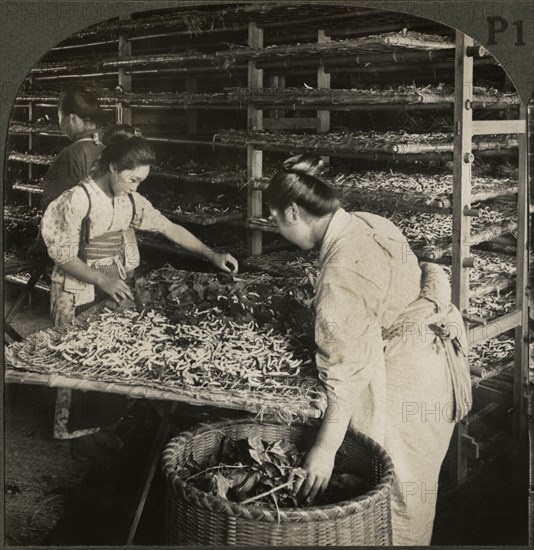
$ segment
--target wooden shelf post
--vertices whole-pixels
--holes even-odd
[[[271,75],[269,78],[269,87],[273,89],[284,89],[286,84],[285,85],[286,80],[285,75]],[[269,118],[285,118],[285,111],[278,109],[269,111]]]
[[[331,85],[331,77],[330,73],[326,72],[324,64],[320,64],[317,70],[317,89],[330,89]],[[318,133],[327,133],[330,129],[330,110],[317,110],[318,124]],[[326,43],[331,42],[330,36],[327,36],[324,30],[318,30],[318,43]],[[325,163],[329,163],[330,157],[326,156],[322,156],[322,158]]]
[[[519,141],[518,172],[518,208],[517,253],[516,294],[516,307],[521,313],[521,321],[515,330],[514,386],[514,408],[513,427],[514,437],[518,439],[526,434],[527,423],[525,401],[528,394],[529,376],[529,344],[528,283],[529,257],[528,248],[529,206],[528,169],[528,107],[520,105],[519,118],[524,124],[524,132],[517,136]]]
[[[118,68],[118,84],[124,92],[132,92],[132,78],[127,68]],[[122,102],[118,102],[117,105],[116,122],[119,124],[132,124],[131,109],[128,107],[124,107]],[[123,34],[120,34],[118,41],[119,57],[130,57],[132,53],[131,41],[126,38]],[[129,19],[129,16],[121,16],[120,20]]]
[[[262,171],[263,151],[253,146],[247,145],[247,180],[261,177]],[[247,218],[254,218],[261,217],[262,213],[262,190],[254,189],[253,185],[249,185],[247,191]],[[249,132],[263,129],[263,111],[256,108],[255,104],[250,103],[247,108],[247,127]],[[249,230],[247,233],[247,256],[254,256],[262,253],[262,232],[257,230]],[[254,60],[248,60],[248,87],[254,89],[261,89],[263,86],[263,69],[258,69]],[[263,48],[263,29],[259,28],[255,21],[250,21],[248,27],[248,46],[255,48]]]
[[[454,138],[453,205],[452,258],[452,301],[463,315],[469,315],[469,268],[464,267],[464,261],[470,257],[470,217],[464,214],[464,210],[471,208],[472,119],[473,83],[473,58],[467,55],[467,48],[473,45],[473,40],[462,33],[456,32],[455,72]],[[467,475],[467,456],[462,449],[462,443],[467,435],[467,425],[462,422],[456,425],[449,450],[449,476],[456,482],[462,481]]]
[[[317,89],[330,89],[331,83],[331,77],[330,73],[326,72],[324,64],[319,64],[317,71]],[[319,120],[318,125],[318,131],[321,133],[327,133],[330,129],[330,110],[318,110],[317,115]],[[325,30],[318,30],[318,43],[327,43],[331,42],[331,38],[325,34]]]
[[[29,100],[28,115],[28,122],[33,122],[34,118],[34,102]],[[31,154],[33,151],[35,146],[34,139],[34,135],[31,131],[28,136],[28,150]],[[28,175],[29,181],[33,181],[32,180],[34,173],[33,168],[33,164],[28,162]],[[32,204],[32,195],[30,192],[28,195],[28,204],[31,208]]]

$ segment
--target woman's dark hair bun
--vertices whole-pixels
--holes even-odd
[[[299,173],[314,176],[321,174],[325,168],[325,163],[319,156],[309,153],[304,153],[289,158],[284,161],[282,165],[284,170],[288,172]]]
[[[154,153],[147,142],[143,137],[138,129],[130,125],[123,124],[113,126],[105,130],[99,138],[100,143],[104,146],[102,150],[100,158],[94,170],[96,176],[106,173],[110,170],[110,164],[113,163],[119,171],[126,170],[131,170],[139,166],[152,164],[155,159]]]
[[[101,109],[99,105],[98,92],[94,89],[89,87],[78,85],[70,85],[60,95],[58,106],[59,110],[66,116],[71,114],[75,114],[85,121],[92,122],[96,124],[100,124],[104,122],[106,118],[106,114]]]
[[[287,159],[282,165],[283,169],[276,172],[272,177],[270,182],[263,195],[265,201],[271,208],[283,212],[292,202],[304,208],[314,216],[323,216],[335,212],[340,205],[335,191],[317,175],[325,169],[325,162],[319,157],[313,154],[305,153]]]
[[[105,130],[100,139],[103,145],[106,146],[124,143],[133,138],[139,138],[143,137],[140,131],[131,125],[123,124],[119,125],[115,125]]]

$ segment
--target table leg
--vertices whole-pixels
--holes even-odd
[[[30,293],[44,273],[46,268],[44,266],[40,266],[34,270],[31,276],[13,305],[10,310],[5,317],[5,322],[8,323],[12,318],[22,303]]]
[[[6,335],[10,337],[13,341],[22,341],[23,337],[10,325],[6,322],[5,321],[4,330]]]
[[[166,402],[163,414],[159,424],[158,430],[154,439],[143,477],[139,497],[136,501],[137,502],[126,545],[132,545],[138,526],[148,495],[155,472],[165,444],[166,444],[168,435],[171,425],[171,419],[177,407],[177,402]]]

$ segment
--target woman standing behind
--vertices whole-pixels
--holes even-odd
[[[87,176],[91,167],[100,155],[101,149],[97,139],[98,127],[103,120],[104,114],[100,108],[96,94],[87,88],[77,86],[73,86],[61,94],[58,104],[58,117],[59,125],[64,134],[73,142],[59,153],[49,168],[42,181],[43,193],[41,200],[41,207],[43,212],[52,200]],[[40,233],[36,240],[28,249],[28,256],[46,256],[46,248]]]
[[[431,540],[439,472],[456,421],[467,413],[471,404],[470,376],[465,355],[465,331],[460,313],[451,305],[448,278],[439,266],[419,265],[405,238],[397,227],[387,219],[365,212],[348,213],[341,208],[333,190],[323,181],[305,171],[307,164],[316,174],[317,161],[304,162],[308,155],[285,162],[285,170],[274,175],[265,194],[273,218],[283,236],[303,249],[320,248],[320,273],[316,284],[315,321],[316,360],[319,376],[327,391],[328,407],[314,444],[302,463],[308,475],[296,488],[301,497],[310,499],[326,488],[332,472],[335,457],[348,428],[362,432],[384,446],[392,458],[396,473],[392,494],[393,543],[397,545],[429,545]]]
[[[43,194],[41,206],[44,211],[49,204],[65,191],[71,188],[88,175],[90,169],[101,153],[101,147],[98,142],[99,125],[104,121],[104,114],[99,105],[97,96],[92,90],[79,86],[74,86],[63,93],[58,103],[58,117],[59,125],[64,134],[73,142],[59,153],[43,179]]]
[[[117,301],[134,298],[126,281],[140,263],[139,252],[135,240],[127,244],[125,236],[131,228],[160,233],[176,245],[208,259],[218,268],[228,272],[237,270],[238,263],[230,254],[216,253],[182,227],[171,222],[135,191],[147,176],[154,158],[153,153],[147,143],[130,125],[114,126],[102,135],[103,148],[99,159],[88,177],[50,203],[42,218],[41,231],[50,256],[54,262],[51,290],[51,314],[55,326],[67,326],[73,322],[75,315],[108,296]],[[72,402],[66,404],[56,416],[56,437],[75,438],[90,432],[98,432],[99,427],[117,421],[124,412],[124,401],[121,397],[93,392],[73,392]],[[105,434],[98,434],[103,443],[107,444]],[[108,444],[113,445],[113,437]]]

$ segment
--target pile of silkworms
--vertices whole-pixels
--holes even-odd
[[[6,359],[11,365],[48,374],[56,374],[92,380],[143,384],[169,390],[192,389],[222,390],[241,395],[256,391],[267,397],[306,397],[309,401],[318,398],[319,392],[313,361],[313,351],[303,344],[301,330],[289,327],[285,331],[268,322],[262,326],[254,320],[245,321],[243,317],[237,322],[225,317],[215,301],[210,308],[199,309],[194,303],[183,303],[184,322],[175,322],[169,318],[169,301],[139,312],[133,309],[121,308],[112,311],[105,308],[67,331],[50,329],[36,333],[23,342],[10,346],[6,352]],[[197,276],[198,281],[193,283],[196,293],[200,291],[200,280],[214,278],[205,274],[189,274],[190,283]],[[169,277],[171,267],[159,272]],[[196,321],[193,325],[187,322],[187,316]],[[173,271],[183,277],[186,272]],[[179,300],[175,307],[180,308]]]

